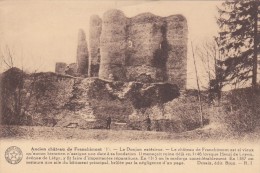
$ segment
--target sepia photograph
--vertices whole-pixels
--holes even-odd
[[[66,152],[60,148],[41,148],[39,141],[47,143],[59,140],[64,146],[70,141],[74,146],[73,152],[93,152],[110,151],[110,149],[81,148],[76,142],[97,142],[102,145],[110,143],[134,143],[131,147],[120,147],[111,150],[126,152],[139,152],[139,161],[147,150],[137,148],[139,142],[147,142],[153,144],[160,142],[168,144],[180,145],[194,142],[215,144],[222,143],[248,143],[253,146],[259,144],[260,136],[260,5],[259,0],[171,1],[83,1],[59,0],[15,1],[2,0],[0,4],[0,142],[6,143],[1,149],[4,164],[30,164],[28,160],[38,158],[30,156],[25,146],[19,146],[19,141],[24,141],[31,152]],[[227,150],[202,148],[195,151],[203,152],[221,152],[216,157],[228,157],[230,161],[223,161],[224,165],[250,165],[259,164],[259,147],[254,149],[229,149],[227,151],[238,152],[240,157],[231,162],[233,155],[226,155]],[[186,148],[179,149],[167,148],[160,150],[162,154],[167,151],[189,153],[192,149]],[[196,161],[197,165],[218,165],[215,161]],[[158,154],[148,159],[147,164],[153,164],[152,160],[157,159]],[[167,158],[163,158],[156,165],[167,164]],[[43,159],[50,157],[51,153],[45,153]],[[171,164],[182,165],[185,161]],[[260,169],[248,172],[253,173],[260,171]],[[70,164],[77,164],[69,159]]]

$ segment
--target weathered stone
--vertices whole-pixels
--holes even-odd
[[[97,77],[99,72],[100,60],[100,38],[102,27],[102,21],[100,17],[96,15],[94,15],[90,17],[89,37],[90,55],[89,59],[89,63],[88,76],[93,77]]]
[[[77,64],[76,63],[72,63],[68,65],[67,64],[66,74],[69,75],[73,76],[77,76]]]
[[[105,79],[111,80],[112,75],[114,80],[127,81],[137,81],[145,77],[145,82],[167,82],[178,85],[182,89],[186,88],[187,72],[187,20],[181,15],[174,15],[167,17],[162,17],[154,15],[150,13],[144,13],[131,18],[127,18],[122,11],[116,10],[111,10],[104,13],[102,27],[101,36],[95,33],[89,37],[93,40],[100,40],[101,59],[100,62],[99,77]],[[93,27],[101,21],[96,15],[93,19]]]
[[[88,52],[88,48],[86,40],[86,38],[85,34],[83,30],[79,30],[78,39],[77,56],[77,73],[80,75],[86,75],[88,72],[88,59],[89,57]]]
[[[100,64],[99,77],[105,79],[109,79],[109,76],[113,75],[114,79],[115,80],[119,80],[123,81],[126,80],[125,73],[125,68],[124,64],[125,59],[126,37],[126,25],[127,19],[121,10],[111,10],[106,12],[105,12],[103,16],[102,31],[100,39],[101,55],[101,60]]]
[[[57,62],[55,68],[55,72],[59,74],[65,74],[66,69],[67,65],[66,63],[62,62]]]
[[[167,28],[166,37],[168,45],[167,44],[168,50],[168,57],[166,65],[168,81],[171,83],[173,83],[177,84],[180,88],[184,89],[186,88],[187,74],[187,35],[188,31],[187,26],[187,22],[184,16],[180,15],[174,15],[166,18],[167,24]]]
[[[76,76],[78,75],[77,70],[77,64],[75,63],[67,64],[62,62],[58,62],[57,64],[56,62],[55,72],[58,74],[67,75]]]
[[[145,120],[148,115],[151,119],[151,131],[163,131],[180,132],[197,128],[199,124],[199,117],[194,110],[198,109],[197,100],[197,95],[193,94],[194,96],[186,98],[181,98],[177,86],[167,83],[151,83],[112,81],[107,81],[96,78],[76,78],[66,75],[60,75],[56,73],[37,73],[29,75],[22,75],[22,71],[18,69],[13,69],[0,75],[1,106],[0,104],[2,119],[4,124],[11,124],[34,125],[68,127],[72,124],[77,125],[77,128],[88,129],[92,128],[97,129],[104,129],[106,126],[106,119],[109,115],[112,119],[112,129],[148,130]],[[15,101],[13,97],[14,93],[20,94],[22,114],[15,114],[13,107]],[[18,79],[24,79],[18,83]],[[20,115],[18,119],[16,115]]]

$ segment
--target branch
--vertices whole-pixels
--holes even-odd
[[[10,60],[11,64],[11,67],[13,67],[13,57],[9,47],[7,45],[6,48],[7,49]]]
[[[12,66],[11,66],[6,62],[4,57],[2,55],[2,59],[5,64],[10,68],[12,68]]]

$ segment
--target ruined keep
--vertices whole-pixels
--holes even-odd
[[[127,82],[131,81],[135,81],[147,83],[166,82],[173,84],[177,84],[179,88],[186,89],[187,73],[187,35],[188,31],[187,22],[184,16],[180,15],[173,15],[166,17],[162,17],[149,13],[140,14],[131,18],[127,18],[121,10],[110,10],[105,12],[102,19],[96,15],[90,16],[89,40],[90,58],[88,52],[88,48],[85,34],[83,30],[79,30],[77,53],[77,72],[76,76],[98,77],[102,79]],[[61,73],[64,68],[64,63],[56,63],[56,72]]]
[[[89,37],[90,59],[88,52],[88,47],[85,34],[83,30],[79,30],[78,38],[77,53],[75,59],[76,63],[68,64],[60,62],[56,64],[56,73],[43,73],[28,75],[25,84],[24,103],[28,104],[27,99],[33,100],[28,107],[28,111],[25,112],[29,118],[36,113],[38,117],[26,124],[42,124],[48,126],[68,127],[72,124],[76,124],[75,128],[90,129],[103,129],[106,124],[106,118],[109,116],[113,118],[113,126],[119,129],[142,130],[147,130],[146,117],[148,116],[152,119],[151,130],[158,131],[165,131],[180,132],[192,129],[188,127],[199,127],[200,123],[195,118],[191,120],[190,116],[182,118],[180,113],[176,113],[181,92],[180,89],[185,89],[186,85],[187,63],[187,23],[185,18],[181,15],[174,15],[167,17],[162,17],[154,15],[150,13],[144,13],[128,19],[121,10],[111,10],[104,13],[103,20],[97,16],[92,16],[90,20],[90,33]],[[31,84],[34,85],[33,89],[36,94],[28,98],[26,93],[31,92]],[[13,104],[4,104],[6,110]]]
[[[83,30],[81,29],[80,28],[78,35],[78,39],[77,56],[77,73],[80,75],[84,75],[88,73],[88,60],[89,62],[88,48],[86,40],[86,36]]]
[[[122,81],[168,82],[173,84],[177,84],[180,88],[184,89],[186,85],[187,65],[187,35],[188,31],[187,26],[187,22],[184,16],[180,15],[174,15],[166,17],[157,16],[150,13],[144,13],[128,19],[121,10],[109,10],[103,14],[102,26],[101,23],[101,19],[97,16],[92,16],[90,22],[90,61],[89,76],[96,76],[97,71],[99,68],[99,72],[98,76],[103,79],[110,79]]]

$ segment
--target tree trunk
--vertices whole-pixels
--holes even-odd
[[[194,63],[196,78],[196,80],[198,92],[199,105],[200,109],[200,120],[201,126],[202,128],[204,124],[203,123],[203,115],[202,110],[201,95],[199,82],[197,69],[196,62],[194,54],[193,45],[191,41],[192,52]]]
[[[257,1],[255,1],[254,12],[254,22],[255,20],[254,25],[254,47],[253,68],[252,86],[254,88],[256,88],[257,84],[257,66],[258,62],[257,58],[258,52],[257,48],[258,46],[258,38],[257,40],[258,32],[258,10],[259,2]]]

